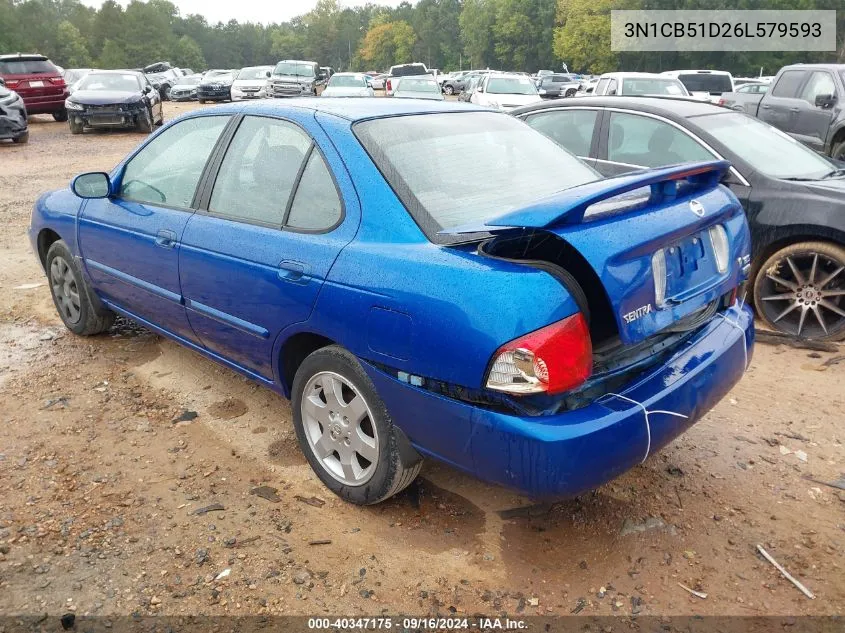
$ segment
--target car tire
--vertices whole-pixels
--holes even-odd
[[[98,334],[108,330],[114,322],[115,314],[104,308],[95,306],[92,300],[95,295],[84,279],[72,254],[63,240],[58,240],[50,246],[45,261],[45,267],[52,297],[58,313],[67,329],[78,335],[87,336]]]
[[[294,427],[301,448],[312,468],[327,488],[346,501],[359,505],[375,504],[400,492],[416,478],[422,465],[422,458],[411,445],[402,431],[395,427],[372,382],[355,356],[340,346],[332,345],[313,352],[301,364],[296,373],[292,388],[292,406]],[[359,418],[350,420],[352,414]]]
[[[29,132],[26,132],[20,136],[13,139],[13,143],[20,144],[24,144],[28,143],[29,139]]]
[[[836,143],[832,146],[830,155],[832,159],[841,161],[845,161],[845,140]]]
[[[152,116],[149,110],[146,110],[142,116],[139,116],[137,123],[137,127],[140,132],[147,134],[151,133],[153,131],[153,127]]]
[[[169,101],[171,98],[171,91],[172,87],[169,85],[164,84],[166,85],[162,87],[161,94],[161,96],[164,101]]]
[[[71,134],[76,135],[83,133],[84,125],[81,123],[77,122],[72,119],[68,121],[70,132]]]
[[[755,275],[753,285],[753,300],[757,315],[767,326],[777,331],[802,338],[826,341],[836,341],[845,339],[845,293],[845,286],[845,247],[834,243],[817,241],[806,241],[789,245],[772,254],[759,268]],[[793,267],[799,272],[797,277]]]
[[[206,102],[206,100],[202,99],[198,99],[198,103],[201,104],[205,104]]]
[[[53,112],[52,115],[55,121],[60,122],[64,122],[68,120],[68,116],[67,111],[64,109],[58,112]]]
[[[571,97],[572,97],[576,94],[576,90],[574,89],[570,89],[566,91],[564,96],[568,98]]]
[[[443,90],[446,95],[450,96],[454,94],[454,87],[450,85],[446,85]]]

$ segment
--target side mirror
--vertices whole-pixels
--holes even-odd
[[[110,197],[111,189],[111,183],[108,174],[101,172],[90,172],[78,176],[73,179],[71,183],[71,189],[76,196],[85,199],[97,199]]]
[[[271,77],[272,73],[269,71],[266,72],[266,77],[269,78]]]
[[[815,106],[823,108],[830,108],[835,104],[837,99],[835,94],[820,94],[815,97]]]
[[[480,85],[475,88],[475,92],[481,93],[483,87]]]
[[[143,92],[146,94],[150,94],[152,91],[153,93],[153,88],[149,85],[144,87]]]

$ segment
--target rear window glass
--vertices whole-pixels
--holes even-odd
[[[711,94],[719,94],[732,91],[732,84],[729,76],[722,74],[700,73],[679,74],[678,78],[690,92],[707,92]]]
[[[354,132],[389,183],[431,240],[447,243],[451,238],[435,237],[439,230],[492,219],[559,191],[598,179],[599,174],[551,140],[510,116],[489,112],[446,113],[385,118],[361,122],[354,126]]]
[[[426,78],[407,77],[401,80],[396,88],[397,91],[405,91],[431,93],[439,93],[439,86],[435,80]]]
[[[673,79],[643,78],[623,79],[623,87],[622,94],[627,95],[659,95],[682,96],[686,94],[682,85],[677,81]]]
[[[427,74],[426,67],[420,64],[418,65],[411,64],[413,65],[396,66],[391,69],[391,75],[395,77],[418,75]]]
[[[365,82],[363,78],[359,76],[341,75],[335,75],[329,80],[328,87],[338,87],[361,88],[365,86]]]
[[[7,74],[11,75],[18,74],[58,74],[57,68],[48,60],[25,60],[4,61],[0,61],[0,74]]]

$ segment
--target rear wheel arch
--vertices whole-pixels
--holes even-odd
[[[845,246],[845,231],[830,227],[819,227],[811,225],[802,225],[804,226],[786,227],[775,230],[771,240],[758,250],[755,248],[753,265],[749,281],[752,285],[764,262],[777,252],[793,244],[804,242],[825,242],[840,246]]]
[[[324,347],[335,345],[336,342],[324,336],[310,332],[299,332],[286,339],[282,345],[279,354],[279,374],[282,388],[286,396],[290,397],[292,387],[297,370],[305,359],[314,352]]]

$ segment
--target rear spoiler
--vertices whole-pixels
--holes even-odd
[[[476,222],[440,231],[437,235],[455,235],[471,233],[489,233],[506,228],[550,228],[564,224],[581,224],[588,208],[597,203],[647,186],[651,188],[650,203],[656,203],[677,196],[680,182],[685,181],[690,186],[684,193],[714,189],[730,167],[730,162],[722,160],[711,161],[646,170],[591,182],[566,189],[529,205],[483,222]]]

